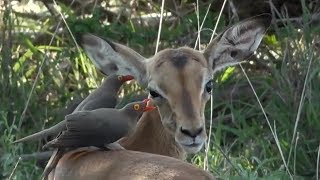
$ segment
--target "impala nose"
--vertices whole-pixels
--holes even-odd
[[[202,134],[203,128],[203,127],[192,129],[184,129],[182,126],[180,129],[181,133],[188,136],[192,138],[196,138],[201,132]]]

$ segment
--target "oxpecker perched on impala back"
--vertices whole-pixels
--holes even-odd
[[[44,180],[56,165],[61,156],[64,154],[67,149],[72,149],[80,147],[86,147],[93,146],[105,149],[106,148],[113,150],[118,150],[123,149],[116,141],[125,136],[133,129],[141,116],[144,112],[152,110],[156,108],[152,106],[147,106],[147,104],[150,99],[146,99],[142,101],[129,103],[121,109],[106,108],[102,108],[90,111],[81,111],[65,116],[66,126],[66,130],[59,134],[57,138],[47,143],[44,148],[52,147],[56,149],[50,159],[43,173]]]

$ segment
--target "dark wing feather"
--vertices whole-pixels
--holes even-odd
[[[96,146],[98,147],[103,146],[104,143],[107,142],[107,138],[106,138],[103,136],[99,135],[89,132],[71,131],[67,130],[67,131],[62,132],[60,136],[59,136],[55,139],[51,141],[46,144],[46,147],[63,148],[75,148],[79,147]]]
[[[108,122],[104,120],[103,116],[99,115],[100,114],[96,112],[98,111],[80,111],[72,114],[68,115],[65,117],[67,130],[86,131],[90,131],[98,129],[96,128],[98,127],[108,123]]]
[[[113,111],[112,117],[105,109],[98,109],[93,111],[83,111],[72,114],[66,116],[67,130],[62,132],[57,138],[49,142],[46,146],[47,147],[63,148],[64,147],[78,147],[95,146],[99,147],[104,145],[110,143],[114,142],[125,135],[128,130],[127,123],[116,118],[122,118]],[[118,116],[114,118],[113,116]]]

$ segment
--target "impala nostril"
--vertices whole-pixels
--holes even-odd
[[[202,133],[203,129],[203,127],[193,130],[187,129],[185,129],[181,127],[180,129],[181,133],[182,133],[193,138],[194,138],[201,133]]]
[[[180,129],[183,134],[190,136],[192,136],[189,130],[185,129],[184,129],[181,127]]]
[[[198,134],[202,133],[203,129],[202,127],[200,128],[196,131],[196,135],[200,135]]]

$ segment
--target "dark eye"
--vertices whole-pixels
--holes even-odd
[[[161,95],[155,91],[153,90],[149,90],[149,92],[152,97],[152,98],[161,97]]]
[[[211,94],[211,92],[213,88],[214,85],[213,80],[210,80],[210,82],[209,80],[205,86],[206,91]]]
[[[234,51],[231,51],[230,55],[233,59],[234,58],[237,56],[238,52],[236,50],[232,50]]]

